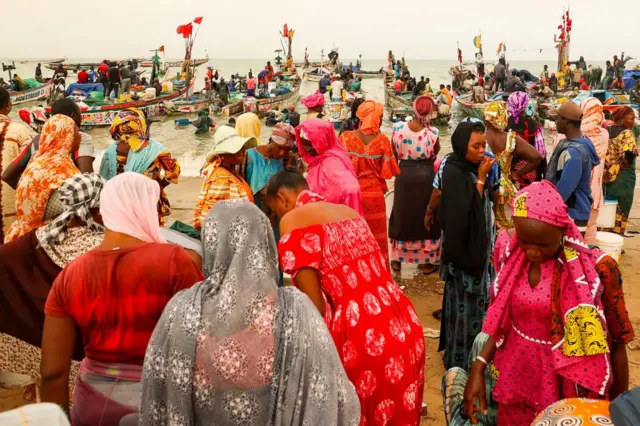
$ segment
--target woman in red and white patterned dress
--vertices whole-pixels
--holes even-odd
[[[384,263],[384,257],[364,218],[349,207],[328,203],[320,196],[309,191],[303,176],[293,172],[282,171],[272,177],[267,188],[267,200],[271,208],[281,219],[280,259],[283,270],[291,275],[297,288],[307,294],[320,311],[331,334],[348,376],[355,386],[360,400],[362,413],[361,425],[417,425],[419,421],[424,384],[425,347],[422,326],[412,304],[393,280]]]

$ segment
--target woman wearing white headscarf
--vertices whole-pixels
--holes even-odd
[[[117,176],[105,183],[100,200],[100,211],[105,228],[103,243],[66,266],[56,279],[47,298],[42,346],[41,374],[42,378],[41,398],[43,402],[53,402],[68,410],[69,406],[68,376],[71,357],[79,328],[85,345],[85,353],[76,382],[74,394],[74,408],[70,417],[73,425],[118,425],[122,417],[137,412],[143,359],[148,342],[165,306],[174,294],[191,286],[202,278],[202,274],[182,247],[167,244],[160,232],[157,217],[157,205],[160,195],[159,183],[137,173],[127,172]]]
[[[214,423],[219,426],[236,425],[358,425],[360,421],[360,406],[353,386],[348,379],[325,324],[310,299],[293,287],[277,288],[278,262],[276,247],[269,220],[253,203],[245,199],[218,202],[207,217],[202,232],[205,280],[177,295],[169,302],[154,332],[145,357],[139,425],[177,424],[206,425]]]

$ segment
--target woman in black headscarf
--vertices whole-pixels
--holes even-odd
[[[439,219],[443,229],[441,268],[441,275],[445,285],[439,350],[445,350],[444,360],[446,369],[457,367],[468,369],[468,354],[475,338],[481,330],[489,299],[487,287],[492,277],[489,261],[489,256],[493,239],[493,228],[489,190],[493,184],[488,180],[494,160],[485,155],[486,140],[484,133],[485,129],[482,123],[463,122],[459,124],[452,136],[453,153],[448,158],[445,164],[442,177],[442,198],[439,211]]]

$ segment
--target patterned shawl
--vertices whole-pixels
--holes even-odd
[[[12,225],[8,232],[5,242],[12,241],[41,226],[44,220],[44,213],[51,194],[68,178],[79,172],[70,156],[74,141],[76,125],[72,119],[66,116],[58,114],[53,116],[45,123],[40,138],[39,150],[30,161],[19,182],[16,194],[16,210],[18,219]]]
[[[207,218],[202,235],[204,250],[203,271],[207,279],[174,296],[165,309],[149,343],[144,364],[139,425],[180,424],[210,424],[214,418],[216,425],[358,425],[360,420],[360,406],[353,386],[348,379],[329,333],[317,310],[305,295],[292,287],[278,289],[278,262],[276,245],[270,223],[254,204],[243,199],[218,203]]]
[[[569,217],[566,205],[553,185],[548,180],[534,183],[519,192],[514,200],[512,216],[533,219],[564,229],[563,249],[555,264],[551,294],[553,367],[558,374],[587,389],[605,395],[611,380],[611,369],[604,316],[600,300],[603,288],[595,267],[596,260],[592,252],[584,242],[579,230]],[[490,289],[492,301],[483,325],[483,332],[491,335],[499,346],[511,330],[510,309],[512,292],[521,279],[526,279],[530,264],[525,253],[519,246],[515,233],[503,253],[494,259],[498,274]]]

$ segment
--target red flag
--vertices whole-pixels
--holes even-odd
[[[200,25],[203,19],[203,17],[196,17],[193,21],[194,23],[199,25],[199,23]]]
[[[193,27],[191,23],[190,23],[183,26],[183,31],[182,33],[184,38],[188,38],[192,33]]]
[[[287,24],[284,24],[282,33],[281,33],[283,37],[288,38],[289,35],[288,26]]]
[[[183,25],[179,25],[177,28],[177,34],[183,34],[184,32],[184,30],[185,26]]]
[[[160,52],[164,52],[165,50],[165,46],[163,45],[161,46],[160,46],[159,50]]]
[[[458,60],[461,64],[462,62],[462,53],[461,49],[458,48]]]

